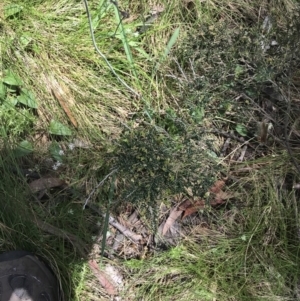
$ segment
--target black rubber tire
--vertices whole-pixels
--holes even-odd
[[[49,267],[39,258],[30,252],[22,251],[9,251],[11,252],[4,253],[0,255],[0,301],[53,301],[61,301],[59,286],[57,279]]]

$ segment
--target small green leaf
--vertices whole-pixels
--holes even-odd
[[[4,82],[0,82],[0,100],[4,100],[6,96],[6,88],[4,84],[2,83]]]
[[[151,60],[151,57],[146,51],[139,47],[137,47],[134,49],[140,53],[140,54],[146,58],[146,59]]]
[[[7,95],[8,94],[16,94],[16,93],[18,89],[17,88],[19,87],[15,86],[6,86]]]
[[[32,47],[32,51],[33,49],[34,53],[39,54],[41,53],[41,49],[36,45],[38,44],[33,43]]]
[[[4,17],[7,18],[14,16],[19,13],[23,10],[23,7],[17,4],[9,4],[4,7]]]
[[[31,108],[37,109],[38,108],[37,103],[34,96],[32,92],[27,90],[28,89],[22,89],[22,90],[21,94],[17,97],[18,102],[19,102]]]
[[[63,161],[63,152],[61,148],[57,142],[55,142],[51,144],[49,148],[49,151],[51,155],[56,161],[61,162]]]
[[[209,156],[214,159],[218,158],[217,154],[211,150],[207,150],[207,152],[208,156]]]
[[[61,123],[57,121],[53,120],[51,120],[49,128],[49,133],[55,135],[68,136],[72,135],[72,133],[70,129],[68,127]]]
[[[237,132],[239,134],[244,137],[245,136],[247,135],[247,130],[245,126],[241,124],[237,124],[235,129]]]
[[[25,140],[21,142],[13,152],[14,152],[15,157],[22,157],[27,155],[33,152],[33,147],[31,143],[29,141]]]
[[[100,21],[100,19],[98,15],[96,15],[94,19],[93,17],[92,24],[93,31],[95,31],[99,25]]]
[[[20,38],[20,42],[23,47],[24,48],[25,48],[29,45],[32,40],[32,38],[29,33],[24,33]]]
[[[17,98],[16,98],[12,96],[7,96],[9,97],[6,97],[3,103],[4,106],[9,107],[15,107],[18,102]]]
[[[190,110],[192,111],[190,113],[192,117],[195,122],[201,122],[203,119],[205,115],[205,111],[203,107],[197,107]]]
[[[3,83],[7,84],[8,85],[14,86],[18,86],[22,85],[22,82],[20,78],[11,71],[9,70],[6,74],[4,78],[3,79]]]
[[[165,59],[168,55],[170,53],[171,49],[174,45],[179,35],[180,31],[180,27],[179,27],[177,28],[176,28],[168,43],[163,55],[163,59]]]
[[[238,78],[244,71],[243,67],[240,65],[236,65],[235,70],[234,74],[235,72],[235,78]]]

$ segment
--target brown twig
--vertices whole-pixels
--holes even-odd
[[[242,162],[244,159],[246,152],[248,146],[246,144],[242,149],[240,156],[237,160],[237,161]]]
[[[137,234],[136,234],[124,226],[117,222],[118,221],[111,216],[109,216],[109,223],[117,229],[127,237],[136,243],[138,243],[142,240],[142,236]]]
[[[140,243],[142,240],[142,235],[137,234],[133,232],[124,226],[122,225],[115,219],[111,216],[109,216],[109,224],[116,228],[117,229],[125,236],[131,240],[135,243]],[[90,204],[87,206],[96,212],[101,215],[105,218],[106,216],[106,214],[101,212],[101,210],[94,205]]]
[[[222,148],[221,152],[221,156],[224,157],[227,149],[228,149],[231,139],[232,138],[227,138]]]

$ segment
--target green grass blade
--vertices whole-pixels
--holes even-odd
[[[162,59],[162,61],[168,56],[172,48],[176,42],[179,36],[180,31],[180,27],[176,28],[169,41],[167,44],[167,46],[164,52]]]
[[[176,42],[179,36],[180,32],[180,27],[177,27],[169,40],[162,56],[159,61],[156,65],[154,71],[154,75],[155,75],[161,64],[167,57],[169,54],[172,48]]]
[[[129,43],[128,42],[125,31],[120,14],[119,9],[117,5],[114,5],[114,9],[117,23],[120,29],[119,31],[120,33],[120,37],[123,44],[124,49],[126,54],[127,59],[130,65],[130,71],[131,69],[136,79],[138,78],[132,54]]]

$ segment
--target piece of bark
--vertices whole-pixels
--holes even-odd
[[[188,216],[199,211],[199,210],[204,209],[205,205],[205,201],[200,199],[201,200],[197,200],[188,207],[186,209],[183,214],[182,219],[183,219]]]
[[[109,295],[115,295],[117,294],[116,289],[109,279],[108,280],[108,276],[104,272],[99,269],[98,264],[95,260],[89,260],[88,262],[91,269],[101,285],[106,291]]]
[[[162,230],[162,235],[165,236],[168,231],[173,225],[177,219],[181,216],[184,211],[185,210],[181,210],[177,207],[176,207],[172,209],[168,218],[166,221]]]

